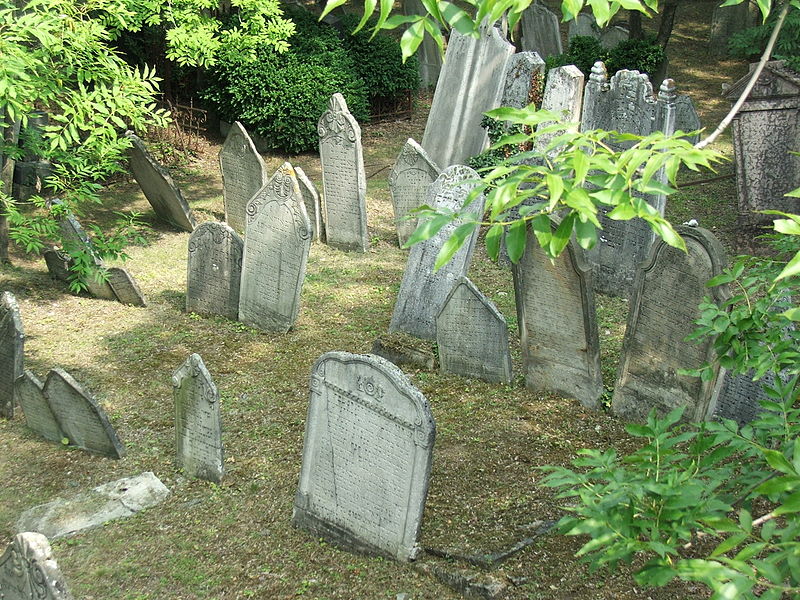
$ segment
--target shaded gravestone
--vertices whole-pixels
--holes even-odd
[[[772,373],[768,373],[761,379],[753,382],[753,371],[735,376],[729,371],[721,368],[710,404],[710,411],[714,419],[732,419],[742,426],[754,420],[765,409],[759,404],[761,400],[775,401],[768,397],[764,390],[764,386],[773,387],[776,376]]]
[[[682,131],[687,133],[699,130],[702,126],[698,114],[690,97],[686,95],[678,95],[675,104],[676,113],[674,126],[676,131]],[[696,134],[685,138],[693,144],[697,143],[700,138],[700,134]]]
[[[293,517],[294,524],[319,536],[352,550],[373,553],[401,560],[413,559],[418,551],[417,543],[429,481],[435,434],[435,423],[426,399],[397,367],[380,357],[329,351],[316,361],[311,374],[311,394],[306,424],[302,466]]]
[[[429,35],[425,35],[415,54],[419,65],[419,74],[420,86],[424,88],[431,88],[436,86],[439,78],[442,67],[442,57],[437,44],[433,38]],[[422,15],[427,14],[423,4],[420,0],[404,0],[401,2],[404,14],[409,15]]]
[[[220,315],[235,321],[238,317],[243,248],[243,241],[233,228],[223,223],[207,222],[200,225],[190,236],[188,246],[186,312]]]
[[[612,49],[629,38],[629,33],[627,29],[619,26],[612,26],[601,30],[600,41],[603,48]]]
[[[505,319],[492,302],[483,295],[467,277],[462,277],[454,286],[437,316],[436,329],[436,337],[441,371],[493,382],[510,382],[512,378],[512,366],[509,347],[508,328]]]
[[[23,201],[28,200],[33,196],[37,195],[41,196],[46,190],[47,179],[51,177],[53,172],[52,164],[46,160],[33,160],[31,161],[16,161],[14,165],[12,191],[11,195],[17,200]]]
[[[193,354],[173,373],[172,380],[175,407],[177,463],[189,476],[196,477],[217,483],[221,482],[224,472],[223,443],[222,445],[219,393],[199,354]]]
[[[438,254],[443,245],[464,219],[458,219],[446,225],[434,236],[413,246],[410,252],[390,324],[390,332],[401,331],[420,338],[433,340],[436,336],[436,317],[456,281],[467,273],[478,232],[477,227],[447,264],[434,273],[434,265]],[[429,189],[427,204],[436,209],[441,208],[455,210],[460,209],[470,193],[478,184],[473,181],[478,179],[477,172],[463,165],[455,165],[444,170]],[[465,210],[479,218],[483,208],[483,196],[477,196]]]
[[[60,443],[65,436],[51,409],[43,389],[43,385],[37,377],[30,370],[25,370],[24,374],[16,382],[16,390],[18,399],[28,427],[46,439],[51,441]]]
[[[162,220],[173,225],[179,229],[190,232],[194,229],[196,222],[193,214],[181,191],[167,170],[154,159],[147,150],[139,137],[128,130],[126,137],[131,143],[129,154],[130,166],[134,177],[139,184],[143,193],[152,206],[157,217]]]
[[[282,165],[268,182],[254,197],[248,206],[247,234],[244,242],[239,307],[239,321],[266,331],[285,332],[292,327],[299,313],[301,291],[304,280],[308,255],[311,243],[311,227],[293,167],[287,162]]]
[[[729,6],[715,6],[712,16],[712,21],[710,31],[709,48],[712,54],[719,57],[729,54],[729,41],[733,35],[747,28],[757,24],[758,19],[748,1],[737,5]]]
[[[246,219],[245,210],[247,204],[253,196],[266,182],[268,178],[266,165],[257,150],[252,140],[240,122],[235,121],[229,130],[219,155],[220,168],[222,173],[225,216],[227,224],[237,232],[244,232]]]
[[[430,187],[440,173],[440,169],[430,158],[422,147],[410,137],[403,147],[395,163],[389,178],[389,190],[393,202],[398,241],[401,247],[406,243],[417,226],[417,219],[410,217],[410,211],[424,204]]]
[[[64,370],[57,368],[50,371],[44,386],[44,393],[48,400],[52,411],[70,445],[82,448],[93,453],[118,459],[125,455],[125,448],[119,439],[104,410],[89,393]]]
[[[700,421],[710,417],[710,401],[718,370],[718,365],[709,381],[681,374],[681,370],[699,369],[707,362],[714,363],[713,338],[697,343],[685,340],[696,328],[695,322],[700,316],[698,306],[709,293],[715,302],[722,303],[729,295],[726,285],[707,289],[705,283],[722,272],[726,262],[724,249],[712,233],[700,228],[678,227],[677,231],[685,240],[688,252],[670,247],[662,239],[655,243],[647,260],[639,267],[632,299],[612,403],[614,413],[625,419],[643,422],[653,407],[662,415],[679,406],[687,406],[683,418],[688,421]]]
[[[49,274],[52,279],[65,282],[69,280],[70,268],[72,264],[72,259],[67,253],[59,249],[51,248],[43,252],[43,256]]]
[[[91,241],[76,218],[71,213],[67,213],[59,220],[62,241],[67,255],[84,255],[86,259],[83,264],[91,271],[83,278],[88,292],[93,296],[102,299],[116,300],[116,295],[107,280],[105,264],[97,254]],[[70,256],[69,262],[70,268],[74,261]]]
[[[322,206],[317,188],[300,167],[295,167],[295,174],[297,178],[301,193],[312,228],[312,239],[315,241],[325,241],[325,232]]]
[[[368,248],[366,201],[366,177],[364,169],[360,127],[354,117],[349,113],[344,97],[337,93],[331,97],[328,108],[318,122],[318,132],[320,139],[320,159],[322,164],[326,238],[329,245],[342,250],[366,252]]]
[[[480,125],[483,113],[499,106],[502,97],[507,62],[514,53],[514,46],[508,43],[495,27],[483,28],[479,40],[453,31],[448,44],[444,65],[436,88],[421,145],[427,152],[432,160],[442,169],[455,164],[462,164],[486,148],[488,141],[487,133]]]
[[[72,596],[69,592],[64,578],[53,556],[51,548],[46,536],[35,532],[25,532],[17,534],[0,558],[0,596],[5,600],[71,600]]]
[[[541,105],[542,109],[548,110],[560,114],[564,122],[580,122],[584,87],[584,75],[575,65],[569,65],[551,69],[548,74]],[[551,141],[556,137],[557,133],[549,133],[538,136],[534,143],[534,148],[538,151],[543,153]],[[538,127],[542,128],[547,127],[550,123],[545,122]]]
[[[107,281],[118,301],[123,304],[142,307],[146,305],[146,301],[137,283],[126,269],[118,267],[112,267],[107,270],[108,277]]]
[[[511,56],[507,65],[503,94],[501,99],[500,106],[506,107],[523,108],[541,97],[544,81],[545,63],[536,52],[518,52]]]
[[[597,24],[593,16],[587,13],[579,13],[575,18],[569,22],[568,31],[568,41],[571,41],[573,37],[579,36],[586,37],[593,37],[600,40],[602,35],[600,27]]]
[[[6,291],[0,297],[0,416],[9,419],[13,418],[16,401],[14,382],[23,374],[24,364],[24,332],[17,302],[13,294]]]
[[[560,31],[558,16],[540,3],[534,2],[523,12],[520,20],[521,30],[521,47],[523,51],[532,51],[538,53],[543,59],[553,55],[559,55],[563,53],[563,48]]]

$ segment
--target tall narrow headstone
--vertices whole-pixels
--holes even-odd
[[[230,128],[219,155],[219,159],[223,182],[223,193],[226,223],[237,232],[245,232],[245,209],[248,202],[253,196],[266,182],[268,178],[266,166],[249,135],[239,121],[235,121]]]
[[[220,315],[232,320],[238,319],[243,248],[243,241],[233,228],[223,223],[207,222],[200,225],[190,236],[188,246],[186,312]]]
[[[325,226],[328,245],[342,250],[366,252],[368,248],[366,201],[366,177],[364,169],[360,127],[354,117],[349,113],[344,97],[337,93],[331,97],[328,109],[319,120],[318,129],[320,140],[320,156],[323,174],[323,192],[325,208]]]
[[[9,419],[13,418],[16,401],[15,390],[15,381],[23,374],[24,364],[24,332],[17,302],[13,294],[6,291],[0,297],[0,416]]]
[[[49,542],[44,535],[34,532],[24,532],[15,536],[13,541],[0,557],[0,593],[5,600],[72,600],[64,578],[53,556]]]
[[[433,340],[436,336],[436,317],[456,281],[467,273],[478,232],[477,227],[450,261],[434,273],[434,265],[439,251],[450,236],[464,220],[458,219],[446,225],[432,238],[412,246],[401,284],[390,325],[390,332],[401,331],[420,338]],[[444,170],[430,188],[427,204],[435,208],[459,210],[477,184],[478,174],[470,168],[462,165],[455,165]],[[478,218],[483,211],[483,196],[477,196],[465,210]]]
[[[558,16],[537,1],[532,4],[523,12],[520,20],[521,30],[521,46],[523,51],[532,51],[537,53],[544,59],[553,55],[559,55],[563,53],[563,48],[560,31]]]
[[[405,561],[414,558],[418,551],[417,542],[428,488],[435,435],[435,423],[426,399],[396,366],[377,356],[330,351],[316,361],[311,374],[311,394],[306,424],[302,466],[293,517],[294,524],[319,536],[353,550],[369,552]]]
[[[687,133],[700,130],[702,127],[698,114],[690,97],[686,95],[678,95],[675,104],[676,111],[675,122],[675,131],[679,130]],[[687,138],[693,144],[699,142],[700,134],[696,134]]]
[[[292,327],[299,313],[301,291],[304,280],[308,255],[311,243],[311,227],[293,167],[287,162],[282,165],[269,181],[254,197],[248,205],[248,221],[243,253],[239,308],[239,321],[266,331],[285,332]]]
[[[439,175],[441,171],[430,158],[422,147],[410,137],[403,147],[396,161],[389,178],[389,189],[394,207],[395,219],[399,245],[403,246],[417,227],[417,219],[410,217],[410,211],[424,204],[430,187]]]
[[[694,322],[700,317],[698,305],[710,294],[717,303],[723,302],[729,295],[726,285],[708,289],[704,283],[722,272],[726,262],[725,253],[719,241],[709,232],[700,228],[679,227],[678,232],[686,242],[687,252],[668,246],[662,239],[655,243],[648,258],[637,272],[635,291],[632,299],[612,403],[614,413],[625,419],[643,422],[653,407],[662,415],[679,406],[687,406],[684,418],[688,421],[700,421],[710,417],[710,401],[719,367],[709,381],[681,374],[681,370],[699,369],[707,362],[713,363],[713,340],[703,340],[701,344],[686,340],[696,327]]]
[[[540,98],[544,85],[545,61],[535,52],[518,52],[511,56],[507,65],[503,94],[499,105],[504,107],[523,108]]]
[[[25,370],[24,374],[16,382],[16,390],[20,406],[23,412],[28,427],[46,439],[55,442],[60,442],[65,436],[51,409],[43,389],[43,385],[37,377],[30,370]]]
[[[322,205],[318,191],[314,184],[300,167],[295,167],[295,173],[297,178],[301,193],[312,228],[312,239],[315,241],[325,241],[325,232]]]
[[[199,354],[192,354],[174,373],[172,377],[174,404],[175,402],[177,463],[189,476],[219,483],[224,475],[224,463],[220,411],[219,393]]]

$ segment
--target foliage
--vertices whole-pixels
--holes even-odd
[[[773,30],[777,16],[773,12],[764,24],[748,28],[732,36],[729,42],[729,48],[731,55],[752,60],[762,53]],[[787,60],[790,66],[800,71],[800,8],[792,6],[788,13],[775,46],[774,58]]]
[[[570,41],[568,51],[560,55],[552,55],[545,60],[548,69],[571,64],[576,66],[588,77],[595,62],[599,60],[604,61],[609,76],[622,69],[636,70],[642,73],[654,74],[662,64],[666,56],[664,50],[653,37],[638,40],[634,39],[624,40],[614,48],[609,50],[603,47],[597,38],[590,36],[574,36]]]
[[[516,153],[530,149],[529,147],[498,143],[503,137],[523,133],[523,127],[519,124],[513,125],[503,120],[485,116],[481,120],[480,124],[487,132],[491,147],[485,151],[469,159],[468,164],[473,169],[482,171],[490,169],[500,164]]]
[[[587,77],[590,75],[592,67],[596,61],[600,60],[604,62],[608,61],[610,54],[609,50],[605,49],[597,38],[590,36],[575,36],[570,40],[567,52],[559,55],[552,55],[546,58],[546,65],[548,70],[556,67],[568,65],[574,65]],[[614,73],[609,70],[609,75]]]

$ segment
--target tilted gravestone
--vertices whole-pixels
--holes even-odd
[[[217,483],[221,482],[224,472],[224,461],[221,428],[219,393],[199,354],[192,354],[173,374],[172,378],[176,425],[177,464],[191,477],[196,477]]]
[[[243,248],[243,241],[233,228],[223,223],[207,222],[200,225],[190,236],[188,246],[186,312],[220,315],[232,320],[238,319]]]
[[[295,167],[295,172],[306,209],[307,214],[312,227],[312,240],[317,241],[325,241],[325,232],[322,207],[319,194],[314,184],[300,167]]]
[[[506,73],[502,97],[499,106],[518,108],[523,108],[538,100],[537,96],[541,96],[544,84],[545,61],[535,52],[519,52],[512,55],[507,64]]]
[[[268,178],[266,165],[257,150],[252,140],[240,122],[235,121],[230,128],[219,155],[219,159],[223,182],[223,193],[226,223],[237,232],[244,232],[246,219],[245,212],[246,205],[253,196],[266,182]]]
[[[575,65],[569,65],[551,69],[548,74],[541,105],[542,109],[548,110],[559,114],[564,122],[580,122],[583,99],[584,83],[584,75]],[[540,152],[544,152],[551,141],[558,135],[554,132],[538,136],[535,141],[535,149]],[[543,129],[552,123],[545,122],[538,127]]]
[[[366,201],[366,177],[364,169],[360,127],[354,117],[349,113],[344,97],[337,93],[331,97],[327,111],[322,115],[318,123],[318,132],[320,139],[320,157],[323,175],[323,192],[325,208],[325,225],[327,244],[341,250],[366,252],[368,248]]]
[[[69,254],[85,254],[88,258],[87,265],[91,270],[84,279],[87,290],[92,296],[104,299],[116,300],[116,296],[104,275],[105,263],[98,256],[90,239],[72,213],[66,213],[59,222],[59,226],[64,249]],[[70,256],[69,261],[70,267],[73,261]]]
[[[434,273],[435,260],[443,245],[463,220],[458,219],[446,225],[434,236],[413,246],[410,252],[390,324],[390,332],[401,331],[420,338],[433,340],[436,336],[436,317],[456,281],[467,273],[478,232],[477,227],[449,262]],[[427,204],[435,208],[459,210],[477,184],[468,180],[478,180],[477,172],[463,165],[455,165],[444,170],[430,188]],[[483,207],[483,196],[477,196],[465,210],[479,218]]]
[[[563,53],[563,48],[560,31],[558,16],[541,4],[534,2],[523,12],[520,20],[521,30],[521,47],[523,51],[532,51],[537,53],[544,59],[552,55],[558,55]]]
[[[662,415],[679,406],[687,406],[683,418],[688,421],[701,421],[710,417],[710,402],[719,366],[708,381],[681,374],[681,370],[699,369],[707,362],[713,363],[713,339],[708,339],[699,344],[685,339],[696,327],[695,322],[700,316],[698,308],[704,297],[709,295],[719,304],[730,294],[726,286],[706,287],[705,283],[722,272],[726,262],[725,253],[719,241],[709,232],[700,228],[680,227],[676,230],[685,240],[688,252],[670,247],[662,239],[655,243],[647,260],[640,266],[632,299],[612,403],[614,413],[625,419],[643,422],[653,407]]]
[[[493,382],[510,382],[512,378],[512,366],[509,347],[508,328],[505,319],[492,302],[481,293],[467,277],[462,277],[454,286],[437,317],[436,328],[436,337],[441,371]]]
[[[442,58],[438,46],[433,38],[429,35],[425,35],[415,55],[418,59],[420,87],[427,88],[435,87],[439,78],[442,67]],[[404,14],[409,15],[425,15],[425,9],[423,3],[419,0],[404,0],[401,2]]]
[[[44,392],[43,385],[37,377],[30,370],[25,370],[24,374],[16,382],[16,390],[19,402],[29,428],[48,440],[60,443],[65,436],[51,408],[48,400]]]
[[[119,302],[123,304],[141,307],[146,306],[146,301],[137,283],[126,269],[118,267],[113,267],[108,269],[107,274],[108,277],[107,282]]]
[[[44,535],[34,532],[25,532],[16,535],[0,558],[0,596],[5,600],[71,600],[72,596],[69,592],[64,578],[53,556],[49,542]]]
[[[282,165],[268,182],[254,197],[248,206],[247,234],[244,242],[239,307],[239,320],[262,330],[285,333],[292,327],[299,313],[301,291],[305,276],[307,260],[311,243],[311,227],[293,168],[288,162]]]
[[[440,173],[440,169],[430,158],[422,147],[410,137],[403,147],[395,163],[389,178],[389,189],[394,207],[395,220],[399,245],[403,247],[417,227],[417,219],[411,218],[410,211],[424,204],[430,187]]]
[[[16,401],[15,388],[15,381],[23,374],[24,364],[24,332],[17,302],[13,294],[6,291],[0,297],[0,416],[9,419],[13,418]]]
[[[305,432],[302,467],[294,507],[293,521],[295,525],[349,549],[377,554],[401,560],[413,559],[418,551],[417,542],[428,488],[435,435],[435,423],[426,399],[396,366],[377,356],[330,351],[316,361],[311,374],[311,393]]]
[[[173,225],[179,229],[192,232],[196,224],[195,218],[182,193],[167,170],[154,159],[147,150],[139,137],[129,131],[125,134],[132,144],[129,153],[130,166],[134,177],[139,184],[143,193],[152,206],[157,217],[162,220]]]

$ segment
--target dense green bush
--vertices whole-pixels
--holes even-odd
[[[559,55],[552,55],[546,59],[546,67],[548,70],[554,68],[567,65],[574,65],[588,77],[591,72],[592,65],[598,60],[607,61],[609,55],[609,51],[602,47],[599,40],[590,36],[575,36],[570,41],[567,52]]]
[[[774,27],[777,15],[773,13],[767,20],[765,24],[749,28],[731,37],[729,44],[729,50],[731,55],[752,60],[757,59],[765,48]],[[800,9],[793,7],[788,12],[774,49],[773,58],[786,60],[788,65],[794,69],[800,72]]]
[[[603,48],[599,40],[590,36],[574,36],[571,41],[567,52],[563,54],[549,57],[545,62],[548,69],[572,64],[578,67],[587,78],[590,74],[593,64],[600,59],[604,62],[609,76],[623,69],[634,70],[651,75],[655,73],[665,59],[665,53],[662,47],[651,37],[640,40],[625,40],[611,50]]]

